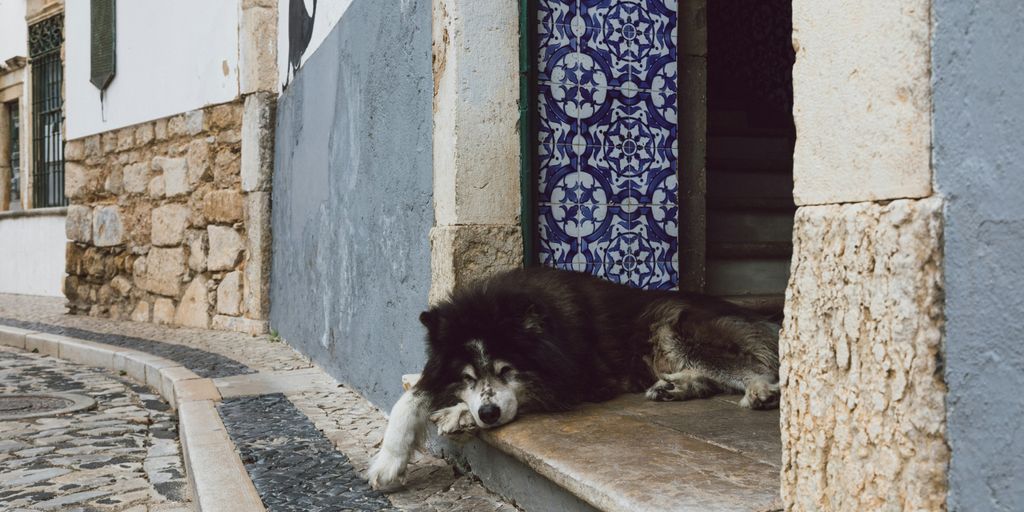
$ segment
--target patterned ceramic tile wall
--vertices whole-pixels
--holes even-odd
[[[539,0],[538,35],[539,83],[537,87],[539,162],[538,196],[539,258],[542,264],[591,273],[618,282],[654,289],[676,288],[678,281],[678,221],[676,67],[676,0]]]

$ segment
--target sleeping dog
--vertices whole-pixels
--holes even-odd
[[[427,331],[427,362],[418,383],[403,395],[392,410],[380,451],[374,458],[368,475],[374,488],[387,488],[403,476],[409,459],[421,443],[428,421],[433,421],[442,435],[502,425],[529,411],[562,411],[581,403],[608,400],[620,394],[644,391],[648,399],[658,401],[688,400],[730,391],[744,393],[740,406],[763,410],[779,406],[778,347],[779,324],[751,311],[713,297],[672,291],[646,291],[613,283],[581,273],[538,267],[506,272],[453,291],[450,297],[419,316]]]

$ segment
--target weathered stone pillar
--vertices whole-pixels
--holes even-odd
[[[942,199],[933,195],[931,161],[930,0],[865,5],[810,0],[793,1],[793,42],[798,54],[793,73],[797,135],[794,163],[795,197],[798,208],[794,230],[794,251],[780,351],[781,358],[783,463],[782,496],[787,510],[939,510],[945,507],[948,457],[942,367],[943,334]]]
[[[482,2],[471,0],[433,0],[433,22],[434,129],[433,141],[435,226],[431,229],[432,269],[431,303],[440,300],[457,284],[495,271],[522,265],[522,238],[520,226],[519,146],[518,1]]]
[[[237,275],[225,280],[218,290],[218,296],[237,297],[240,283],[242,294],[238,309],[245,312],[242,316],[218,315],[214,317],[214,327],[257,333],[268,331],[269,313],[269,287],[271,256],[270,200],[274,157],[274,125],[277,97],[277,52],[278,2],[274,0],[243,0],[240,5],[239,44],[239,85],[244,101],[241,132],[241,183],[244,196],[244,216],[246,228],[244,269],[240,280]]]

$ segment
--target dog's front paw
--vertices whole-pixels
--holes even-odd
[[[476,430],[476,424],[472,416],[466,403],[462,402],[454,406],[438,410],[430,415],[430,420],[437,424],[438,434],[443,436],[461,433],[467,433]]]
[[[646,391],[645,395],[648,400],[655,401],[671,401],[676,400],[675,394],[676,388],[674,384],[663,379],[660,379]]]
[[[744,396],[739,403],[740,406],[752,409],[773,409],[779,407],[780,395],[780,388],[778,384],[765,381],[756,381],[751,383],[746,387]]]
[[[390,488],[400,481],[404,484],[404,475],[408,461],[408,457],[397,456],[386,450],[381,450],[374,458],[371,464],[368,474],[368,479],[370,484],[373,489],[378,490]]]

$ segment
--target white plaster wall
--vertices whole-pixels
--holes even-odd
[[[61,283],[64,277],[65,265],[65,248],[66,240],[64,215],[33,216],[12,218],[0,218],[0,293],[52,296],[63,296]]]
[[[332,29],[338,22],[351,5],[354,0],[319,0],[317,3],[312,35],[309,43],[300,61],[300,66],[305,63],[308,59],[323,42]],[[279,11],[278,22],[278,59],[279,83],[282,87],[291,81],[289,59],[289,7],[291,0],[278,0]],[[314,0],[304,0],[307,13],[312,13]],[[378,0],[360,0],[364,1],[380,1]],[[404,4],[408,0],[403,0]]]
[[[25,20],[25,0],[0,0],[0,63],[12,57],[27,55],[27,26]]]
[[[102,106],[99,90],[90,83],[90,13],[88,0],[67,0],[65,8],[66,107],[68,139],[73,139],[232,100],[238,96],[238,32],[239,0],[131,0],[117,3],[116,76],[108,87]]]

